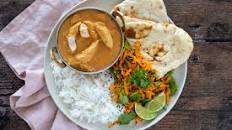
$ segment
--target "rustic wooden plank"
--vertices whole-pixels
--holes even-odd
[[[183,94],[185,96],[230,96],[232,92],[231,88],[232,78],[232,67],[231,69],[232,59],[231,57],[232,53],[232,42],[216,43],[201,42],[201,43],[196,42],[193,54],[192,55],[189,62],[189,69],[187,84]],[[196,60],[193,58],[195,57],[199,58]]]
[[[225,97],[219,96],[210,96],[192,97],[186,97],[182,96],[178,101],[177,106],[176,104],[175,110],[182,111],[213,111],[218,112],[216,111],[225,112],[231,112],[232,110],[232,97],[230,96],[223,96]]]
[[[5,107],[9,107],[9,100],[8,96],[0,96],[0,102],[1,106]]]
[[[24,121],[19,117],[8,107],[1,107],[0,105],[0,130],[30,130],[30,129],[26,123],[25,121]]]
[[[151,128],[147,129],[150,130],[231,130],[232,126],[232,122],[231,124],[232,118],[232,114],[231,112],[227,112],[209,111],[186,111],[180,110],[182,111],[175,111],[175,110],[171,112],[156,125]]]
[[[228,0],[165,0],[169,16],[172,18],[176,25],[183,27],[186,31],[190,33],[194,40],[219,41],[217,42],[224,41],[232,41],[232,18],[231,20],[232,14],[232,1]]]
[[[0,30],[5,26],[16,16],[21,12],[35,0],[19,0],[21,1],[17,0],[1,0],[0,3]]]
[[[0,96],[8,96],[14,93],[16,91],[14,89],[10,89],[6,88],[4,89],[0,89]]]

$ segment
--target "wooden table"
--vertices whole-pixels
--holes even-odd
[[[170,16],[177,25],[185,29],[192,37],[194,39],[195,47],[194,51],[191,56],[189,61],[187,82],[184,90],[180,98],[172,111],[156,125],[148,130],[232,130],[232,0],[165,0],[169,16]],[[0,56],[0,130],[28,130],[30,129],[27,124],[12,111],[9,106],[9,96],[22,86],[25,83],[17,78],[7,65],[2,56]],[[0,0],[0,30],[6,26],[14,17],[33,2],[33,0]]]

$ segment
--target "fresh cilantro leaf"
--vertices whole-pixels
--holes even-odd
[[[120,87],[123,91],[124,93],[124,82],[122,81],[120,81]]]
[[[127,40],[126,42],[125,40],[124,45],[123,47],[128,50],[131,49],[131,46],[129,42]]]
[[[109,69],[110,71],[113,76],[113,77],[116,82],[117,79],[120,74],[120,72],[121,72],[119,68],[113,68],[115,69],[111,68]]]
[[[171,76],[171,78],[169,82],[170,87],[169,85],[169,87],[171,92],[171,96],[175,95],[177,91],[178,87],[176,82],[173,76]]]
[[[128,104],[129,100],[127,94],[126,96],[125,92],[121,92],[120,94],[119,92],[119,103],[124,105]]]
[[[159,76],[154,72],[149,72],[149,74],[150,76],[156,78],[154,79],[159,79]]]
[[[130,95],[130,100],[135,101],[137,101],[141,99],[141,96],[139,92],[135,92]]]
[[[132,84],[145,88],[145,89],[149,86],[150,82],[148,79],[147,77],[146,79],[146,73],[147,73],[144,69],[140,68],[136,69],[132,72],[131,78],[130,76],[129,80],[129,83]]]
[[[142,68],[139,68],[137,69],[132,73],[139,78],[141,78],[145,77],[146,72],[147,71]]]
[[[119,116],[119,120],[118,118],[119,124],[124,125],[122,124],[126,125],[124,124],[129,124],[131,120],[132,121],[136,116],[136,113],[134,112],[128,112],[130,113],[125,113]]]
[[[155,84],[155,86],[159,88],[161,83],[159,82],[161,81],[157,81],[153,83]]]
[[[115,76],[118,76],[120,73],[120,69],[116,68],[118,69],[115,69],[113,73],[114,73]]]
[[[166,77],[172,76],[173,72],[173,70],[169,71],[165,76]]]
[[[146,78],[142,79],[140,81],[140,86],[141,86],[146,89],[149,85],[150,83],[150,81]]]
[[[140,101],[143,106],[144,106],[149,102],[152,100],[146,99],[145,99]]]
[[[122,63],[122,67],[125,68],[127,67],[127,64],[126,63]]]
[[[112,69],[114,68],[110,68],[110,70],[112,74],[115,81],[116,81],[118,77],[120,74],[120,69],[118,68]]]

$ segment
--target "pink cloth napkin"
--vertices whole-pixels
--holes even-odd
[[[18,16],[6,27],[0,32],[0,50],[2,54],[3,54],[9,65],[13,69],[17,76],[25,81],[25,85],[23,86],[15,93],[10,97],[10,104],[12,109],[22,118],[28,123],[32,130],[81,130],[81,128],[73,123],[68,119],[59,111],[54,103],[50,97],[44,80],[43,69],[43,59],[44,49],[50,32],[53,27],[57,21],[64,11],[68,9],[74,5],[80,2],[80,0],[36,0],[32,5],[25,10]]]

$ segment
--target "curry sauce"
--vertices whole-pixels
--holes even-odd
[[[115,60],[118,56],[121,50],[122,46],[122,37],[119,29],[117,24],[115,23],[114,19],[107,14],[103,12],[96,10],[83,10],[75,13],[67,18],[61,26],[61,27],[58,33],[58,49],[61,55],[61,56],[65,62],[74,68],[83,71],[97,71],[105,68],[114,62]],[[67,37],[70,28],[75,24],[79,22],[83,22],[84,21],[90,21],[94,23],[101,22],[107,27],[112,37],[113,43],[113,47],[111,48],[108,47],[104,44],[102,39],[98,36],[99,41],[97,50],[92,59],[86,63],[85,64],[89,65],[94,70],[89,70],[83,69],[79,64],[75,64],[79,61],[74,56],[82,52],[87,49],[90,45],[96,41],[96,39],[92,37],[84,38],[81,37],[80,34],[77,34],[75,40],[76,48],[74,51],[70,49]]]

